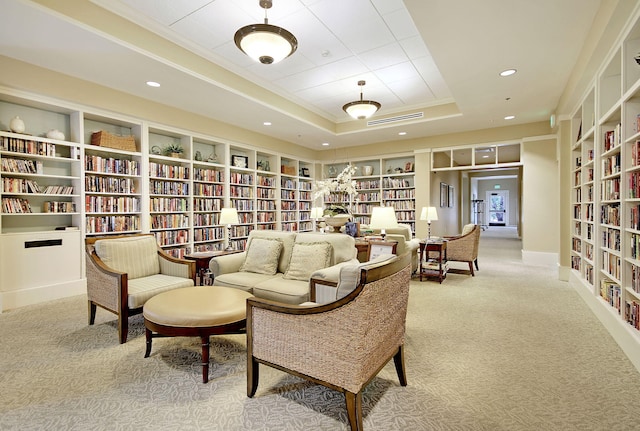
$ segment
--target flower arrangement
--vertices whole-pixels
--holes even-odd
[[[164,149],[164,153],[167,155],[176,154],[180,154],[184,152],[184,149],[181,144],[177,143],[171,143],[166,147]]]
[[[315,199],[326,196],[333,192],[340,192],[350,196],[356,195],[356,181],[352,179],[352,177],[358,168],[350,164],[348,164],[341,173],[338,174],[336,178],[332,178],[325,180],[316,180],[313,186],[314,198]]]

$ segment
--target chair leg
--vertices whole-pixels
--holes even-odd
[[[259,378],[259,365],[257,361],[253,357],[249,355],[247,363],[247,396],[251,398],[254,396],[257,389]]]
[[[473,263],[471,260],[470,262],[468,262],[470,270],[470,272],[472,276],[475,276],[474,272]]]
[[[119,340],[120,344],[126,343],[128,334],[128,314],[126,311],[122,311],[118,316],[118,326]]]
[[[406,372],[405,368],[404,353],[404,345],[401,345],[398,350],[398,351],[394,356],[394,362],[395,366],[401,386],[407,386]]]
[[[96,311],[97,307],[96,304],[91,301],[88,301],[88,324],[92,326],[95,322]]]
[[[146,349],[144,357],[146,358],[150,355],[152,348],[152,332],[150,329],[146,328],[145,327],[146,343]]]
[[[351,431],[363,431],[362,403],[362,394],[360,391],[356,394],[345,390],[345,395],[347,410]]]
[[[210,338],[207,334],[207,336],[201,336],[202,350],[202,373],[203,383],[207,383],[209,375],[210,343]]]
[[[478,264],[478,260],[476,258],[474,261],[476,269],[477,270],[479,270]]]

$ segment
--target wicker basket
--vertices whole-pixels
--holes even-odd
[[[136,147],[135,138],[132,136],[120,136],[111,134],[105,131],[100,131],[92,133],[91,138],[91,144],[93,145],[122,150],[135,152],[137,151]]]

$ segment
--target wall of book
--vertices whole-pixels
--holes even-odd
[[[362,224],[369,224],[373,206],[393,206],[399,223],[408,224],[415,233],[415,157],[411,154],[386,158],[375,158],[356,160],[349,162],[357,168],[353,178],[356,183],[356,193],[353,197],[338,193],[330,193],[324,200],[325,205],[340,205],[348,207],[354,216],[354,220]],[[349,164],[346,162],[338,162],[323,165],[323,178],[336,178],[345,168]]]
[[[640,344],[640,183],[640,65],[635,58],[640,50],[640,23],[636,22],[623,37],[620,46],[613,50],[600,71],[593,87],[573,116],[572,123],[574,142],[572,149],[572,201],[573,219],[571,259],[572,280],[585,287],[607,313],[635,340],[635,350]]]
[[[24,234],[33,233],[34,239],[61,230],[65,231],[64,251],[69,261],[65,285],[74,285],[76,290],[67,290],[58,296],[83,293],[84,266],[82,237],[148,232],[153,233],[161,248],[179,258],[191,252],[224,249],[227,245],[226,229],[219,222],[221,208],[232,206],[239,210],[239,224],[232,226],[232,247],[243,249],[251,229],[312,230],[311,213],[314,163],[190,133],[186,131],[143,122],[113,113],[91,112],[37,96],[3,88],[0,92],[0,174],[2,210],[0,214],[0,231],[3,257],[22,255],[6,248],[20,242],[9,237],[14,234],[22,241]],[[6,268],[2,273],[2,285],[22,289],[21,281],[9,276],[16,272]],[[39,249],[39,260],[43,252],[56,253],[60,248]],[[73,252],[69,252],[70,236],[77,235]],[[14,307],[17,302],[3,304],[0,296],[0,309]]]

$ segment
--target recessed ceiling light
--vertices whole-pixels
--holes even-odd
[[[501,72],[500,71],[500,76],[502,76],[504,77],[512,75],[516,73],[518,71],[515,69],[507,69]]]
[[[487,155],[483,155],[482,158],[489,158],[489,156]]]
[[[147,81],[146,84],[147,85],[151,87],[160,87],[160,83],[153,81]]]
[[[398,135],[403,136],[407,134],[407,132],[399,132]]]
[[[324,142],[323,141],[322,146],[328,146],[331,145],[327,142]]]
[[[504,119],[506,120],[510,120],[515,119],[515,116],[513,115],[507,115],[509,116],[505,116]]]
[[[270,122],[266,121],[262,124],[266,126],[270,126],[273,124]]]

